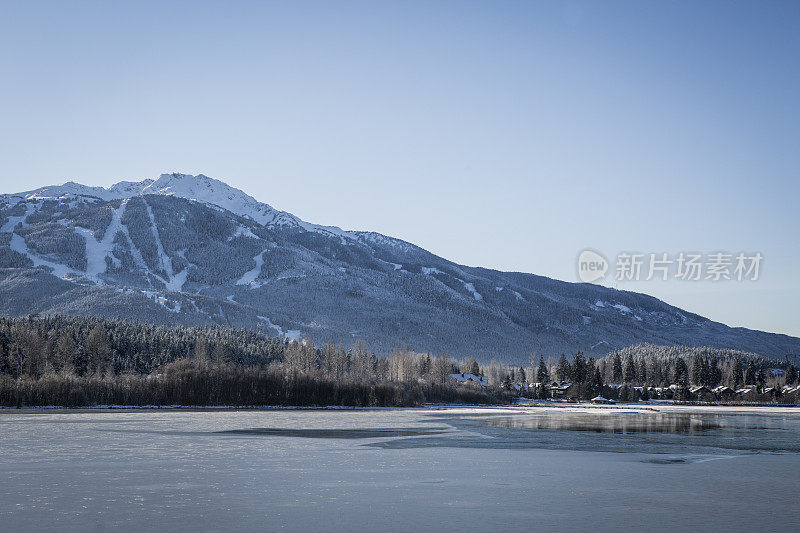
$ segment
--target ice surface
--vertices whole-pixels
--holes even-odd
[[[591,409],[527,408],[368,410],[164,411],[1,411],[0,522],[6,531],[101,530],[154,531],[459,531],[601,531],[648,530],[668,523],[669,529],[693,531],[799,530],[800,507],[796,495],[800,456],[795,449],[776,453],[773,448],[797,446],[800,415],[796,410],[721,409]],[[694,432],[613,433],[568,427],[571,420],[611,418],[637,424],[649,415],[715,422]],[[742,437],[756,448],[735,444]]]

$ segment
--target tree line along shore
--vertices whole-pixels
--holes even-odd
[[[101,405],[150,406],[416,406],[429,403],[496,404],[513,402],[517,397],[587,400],[597,396],[623,401],[654,399],[718,401],[714,390],[751,391],[748,397],[730,396],[723,400],[798,403],[797,369],[789,360],[778,362],[733,350],[642,345],[615,352],[597,361],[576,353],[570,362],[565,356],[555,359],[532,355],[530,366],[513,366],[494,361],[482,366],[474,358],[455,359],[444,354],[417,353],[400,347],[387,356],[377,355],[360,339],[348,348],[330,342],[319,348],[309,339],[290,341],[252,330],[217,327],[170,327],[94,317],[34,316],[0,319],[0,407],[47,406],[79,407]]]

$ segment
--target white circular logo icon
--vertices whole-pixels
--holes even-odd
[[[609,267],[608,261],[600,254],[592,250],[587,249],[582,251],[579,255],[577,264],[578,270],[578,276],[581,281],[587,283],[591,283],[603,278],[606,274]]]

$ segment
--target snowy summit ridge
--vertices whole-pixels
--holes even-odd
[[[130,198],[149,194],[173,196],[218,206],[265,225],[307,225],[303,221],[288,213],[276,210],[266,203],[259,202],[248,194],[221,181],[201,174],[195,175],[176,173],[164,173],[155,180],[149,178],[139,182],[121,181],[107,188],[87,186],[70,181],[60,186],[48,186],[14,195],[27,199],[59,198],[68,195],[97,197],[105,201]]]
[[[295,228],[361,242],[368,241],[394,247],[399,247],[409,250],[413,248],[409,243],[373,232],[359,231],[345,231],[338,227],[309,223],[288,212],[278,210],[266,203],[260,202],[240,189],[233,187],[222,181],[201,174],[163,173],[156,180],[148,179],[137,182],[121,181],[107,188],[88,186],[71,181],[59,186],[47,186],[28,191],[4,196],[10,198],[30,200],[76,196],[96,197],[106,201],[125,199],[146,195],[160,195],[177,197],[219,207],[268,227],[279,226],[289,228]]]

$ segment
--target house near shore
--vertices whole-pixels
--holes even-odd
[[[590,400],[591,402],[592,403],[597,404],[608,405],[612,405],[616,403],[614,400],[608,399],[601,396],[596,396]]]
[[[770,398],[777,399],[781,394],[781,392],[779,388],[775,387],[767,387],[762,390],[762,395]]]
[[[702,401],[715,401],[717,398],[712,390],[705,386],[697,386],[689,389],[690,393],[695,400]]]
[[[729,387],[725,386],[719,386],[715,388],[714,387],[713,392],[717,399],[724,401],[731,401],[737,399],[737,394],[734,390]]]
[[[783,395],[789,403],[796,403],[800,402],[800,386],[785,386],[783,391]],[[788,389],[785,387],[789,387]]]
[[[456,373],[454,374],[450,374],[450,378],[460,383],[476,383],[483,386],[488,384],[488,378],[484,376],[480,376],[469,373]]]
[[[761,395],[758,387],[754,386],[746,386],[746,387],[737,391],[742,400],[749,401],[761,401]]]
[[[652,387],[653,397],[660,399],[672,399],[674,395],[674,390],[669,387]]]
[[[562,381],[553,381],[549,387],[551,396],[555,398],[562,397],[566,396],[572,386],[572,382]]]

